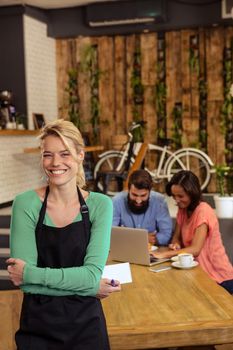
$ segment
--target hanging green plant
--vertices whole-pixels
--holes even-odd
[[[78,83],[78,69],[74,68],[73,68],[68,71],[68,82],[67,86],[65,90],[68,94],[68,110],[69,120],[74,123],[74,125],[80,129],[81,129],[82,125],[80,116],[79,107]]]
[[[199,122],[200,126],[199,131],[199,139],[200,147],[203,151],[207,152],[207,141],[208,137],[207,128],[207,83],[205,78],[200,76],[199,81],[199,86],[198,84],[199,92]],[[205,72],[203,72],[204,76],[206,75]]]
[[[138,37],[136,41],[136,46],[134,54],[134,58],[132,74],[131,78],[132,96],[133,103],[132,108],[133,121],[137,122],[141,120],[142,120],[143,94],[144,96],[144,87],[141,80],[141,54],[139,42]],[[143,128],[142,126],[133,130],[133,137],[135,142],[139,142],[143,141]]]
[[[81,54],[81,67],[82,71],[88,74],[90,84],[91,96],[90,104],[91,112],[91,116],[90,121],[92,126],[94,141],[98,142],[99,138],[100,118],[100,114],[99,91],[99,80],[102,73],[98,68],[98,62],[97,47],[92,45],[88,45],[84,47],[84,48]]]
[[[182,104],[180,103],[175,103],[175,105],[172,112],[173,119],[172,136],[173,144],[175,149],[178,149],[182,147]]]
[[[163,143],[163,139],[166,138],[166,122],[167,124],[166,117],[166,81],[165,79],[166,75],[165,70],[166,72],[165,63],[165,43],[164,38],[159,38],[157,47],[158,53],[158,60],[156,68],[157,72],[157,79],[154,90],[154,102],[157,118],[157,124],[156,137],[158,144],[162,144]]]
[[[196,54],[195,50],[192,48],[190,48],[189,53],[189,64],[191,72],[196,72],[194,73],[199,74],[199,63],[198,56]]]
[[[196,142],[189,146],[200,148],[207,153],[207,136],[208,138],[207,129],[207,90],[206,73],[206,69],[205,64],[200,64],[199,42],[199,38],[198,34],[190,36],[189,49],[189,63],[190,71],[191,75],[195,75],[198,79],[199,103],[199,133]]]
[[[190,36],[190,40],[189,57],[189,65],[191,72],[191,73],[195,73],[198,75],[199,75],[200,69],[199,57],[198,40],[198,36],[196,35],[192,35],[194,36]]]
[[[223,104],[221,110],[221,122],[220,124],[221,130],[225,138],[226,151],[225,152],[226,162],[228,166],[233,166],[233,87],[232,82],[233,78],[232,74],[233,68],[232,62],[233,56],[233,45],[231,42],[231,48],[225,48],[224,51],[223,67],[224,85],[224,99]]]

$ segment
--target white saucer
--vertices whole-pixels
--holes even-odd
[[[158,247],[156,246],[151,246],[150,249],[150,251],[154,251],[158,249]]]
[[[176,262],[178,261],[178,256],[173,256],[171,259],[171,261]]]
[[[176,268],[183,269],[190,269],[195,267],[199,264],[198,263],[197,261],[193,261],[192,265],[185,267],[186,266],[181,266],[178,261],[175,261],[171,263],[172,266]]]

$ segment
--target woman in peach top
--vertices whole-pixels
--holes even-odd
[[[233,295],[233,267],[229,260],[222,242],[220,233],[218,220],[214,211],[207,203],[203,202],[198,178],[190,171],[184,171],[182,170],[173,176],[170,182],[167,184],[166,191],[169,196],[173,196],[179,209],[177,214],[175,231],[168,251],[164,252],[157,252],[153,254],[157,257],[171,257],[183,252],[191,253],[199,263],[202,268],[208,273],[208,275]]]

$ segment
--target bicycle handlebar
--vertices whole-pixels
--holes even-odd
[[[128,133],[127,133],[129,137],[129,140],[127,141],[131,142],[133,138],[133,136],[132,131],[137,128],[145,125],[147,122],[143,120],[139,121],[136,121],[138,122],[133,121],[128,130]]]
[[[129,128],[129,132],[141,126],[144,126],[147,122],[143,120],[135,122],[134,123],[133,121]]]

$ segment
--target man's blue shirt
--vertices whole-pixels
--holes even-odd
[[[119,193],[113,197],[113,226],[122,226],[136,228],[140,228],[147,229],[149,233],[157,232],[156,237],[158,241],[159,245],[168,245],[171,238],[172,232],[172,220],[169,213],[167,204],[164,196],[159,193],[154,191],[150,191],[149,206],[145,213],[141,214],[133,214],[130,210],[127,202],[128,192],[124,191]]]

